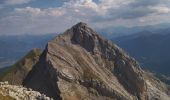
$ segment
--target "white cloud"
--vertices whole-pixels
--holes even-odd
[[[160,4],[159,0],[153,1],[155,0],[150,0],[149,4],[145,2],[148,0],[143,0],[143,2],[136,0],[100,0],[99,3],[96,3],[91,0],[70,0],[69,2],[65,2],[63,6],[59,7],[51,8],[44,8],[44,9],[29,7],[19,8],[15,8],[14,12],[10,14],[10,15],[3,18],[0,18],[0,28],[1,32],[0,34],[13,34],[32,33],[39,34],[44,33],[48,33],[61,32],[75,24],[80,21],[83,21],[88,23],[92,26],[96,28],[105,28],[113,26],[128,26],[126,27],[132,26],[149,25],[156,24],[164,22],[170,22],[169,17],[170,8],[166,4]],[[13,0],[16,1],[18,0]]]
[[[99,4],[105,8],[113,8],[114,6],[114,8],[123,6],[124,5],[128,5],[128,4],[133,2],[136,0],[98,0],[102,3]]]
[[[170,13],[170,8],[163,6],[154,6],[156,7],[152,7],[150,8],[157,11],[157,13],[164,14]]]
[[[62,9],[56,8],[50,8],[42,10],[43,9],[37,8],[27,7],[25,8],[16,8],[15,10],[15,14],[22,15],[20,16],[25,15],[31,15],[35,17],[36,16],[54,16],[55,17],[60,16],[64,14],[64,11]]]

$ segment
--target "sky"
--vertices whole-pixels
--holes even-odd
[[[162,23],[170,23],[170,0],[0,0],[0,35],[9,35],[32,34],[36,34],[55,33],[59,33],[64,31],[73,25],[79,22],[84,22],[88,24],[92,27],[96,29],[104,29],[108,27],[116,27],[120,26],[127,27],[143,26],[148,25],[154,25]]]

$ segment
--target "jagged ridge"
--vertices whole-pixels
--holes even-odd
[[[99,35],[85,23],[80,22],[72,27],[62,34],[59,35],[48,43],[39,60],[35,65],[31,71],[23,81],[23,85],[24,85],[40,92],[46,94],[50,97],[52,97],[57,100],[63,99],[66,100],[82,100],[86,99],[91,100],[111,100],[115,99],[128,100],[142,100],[159,99],[168,100],[169,96],[166,94],[167,90],[166,85],[154,78],[150,75],[141,69],[140,66],[136,60],[130,57],[120,48],[118,46],[103,38]]]
[[[46,93],[51,96],[57,99],[66,99],[73,98],[73,100],[79,100],[80,98],[97,99],[125,99],[129,100],[136,99],[140,99],[144,100],[146,99],[157,98],[155,93],[158,91],[148,89],[148,84],[153,84],[149,80],[145,78],[145,73],[140,67],[138,63],[132,58],[128,56],[125,52],[114,44],[105,39],[100,36],[86,24],[81,22],[77,24],[70,29],[68,29],[65,33],[58,36],[53,40],[49,42],[47,46],[39,63],[26,80],[25,85],[39,91]],[[157,89],[159,90],[160,98],[168,98],[164,91]],[[40,73],[44,73],[43,76],[45,78],[40,78]],[[41,85],[34,85],[40,83],[41,81]],[[46,80],[50,83],[45,83]],[[43,87],[46,89],[41,89]]]

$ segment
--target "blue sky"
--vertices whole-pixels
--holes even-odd
[[[62,32],[78,22],[82,21],[87,23],[91,26],[97,29],[104,29],[108,27],[116,27],[120,26],[129,27],[139,26],[152,25],[163,23],[170,23],[170,0],[0,0],[0,35],[1,35],[36,34],[53,33]]]

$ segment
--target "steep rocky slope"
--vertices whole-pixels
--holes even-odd
[[[168,100],[170,99],[166,92],[168,92],[166,85],[141,69],[140,66],[136,60],[130,57],[120,48],[116,45],[98,35],[98,34],[85,23],[78,23],[70,29],[55,38],[47,44],[46,48],[43,52],[38,62],[27,76],[23,83],[26,86],[46,94],[50,97],[52,97],[58,100],[62,99],[65,100],[112,100],[116,99],[121,100],[150,100],[155,99]]]
[[[40,49],[35,49],[31,50],[28,54],[15,64],[7,69],[1,76],[1,81],[7,81],[11,84],[16,85],[22,85],[23,80],[24,80],[27,75],[32,69],[32,68],[39,60],[39,58],[42,52]]]
[[[158,30],[154,33],[155,32],[145,31],[141,32],[131,35],[115,38],[112,39],[112,41],[113,41],[119,45],[121,47],[125,49],[128,53],[134,57],[141,63],[143,68],[148,69],[157,73],[163,74],[167,76],[170,76],[170,55],[169,53],[170,49],[169,42],[170,44],[170,27],[169,30]]]

